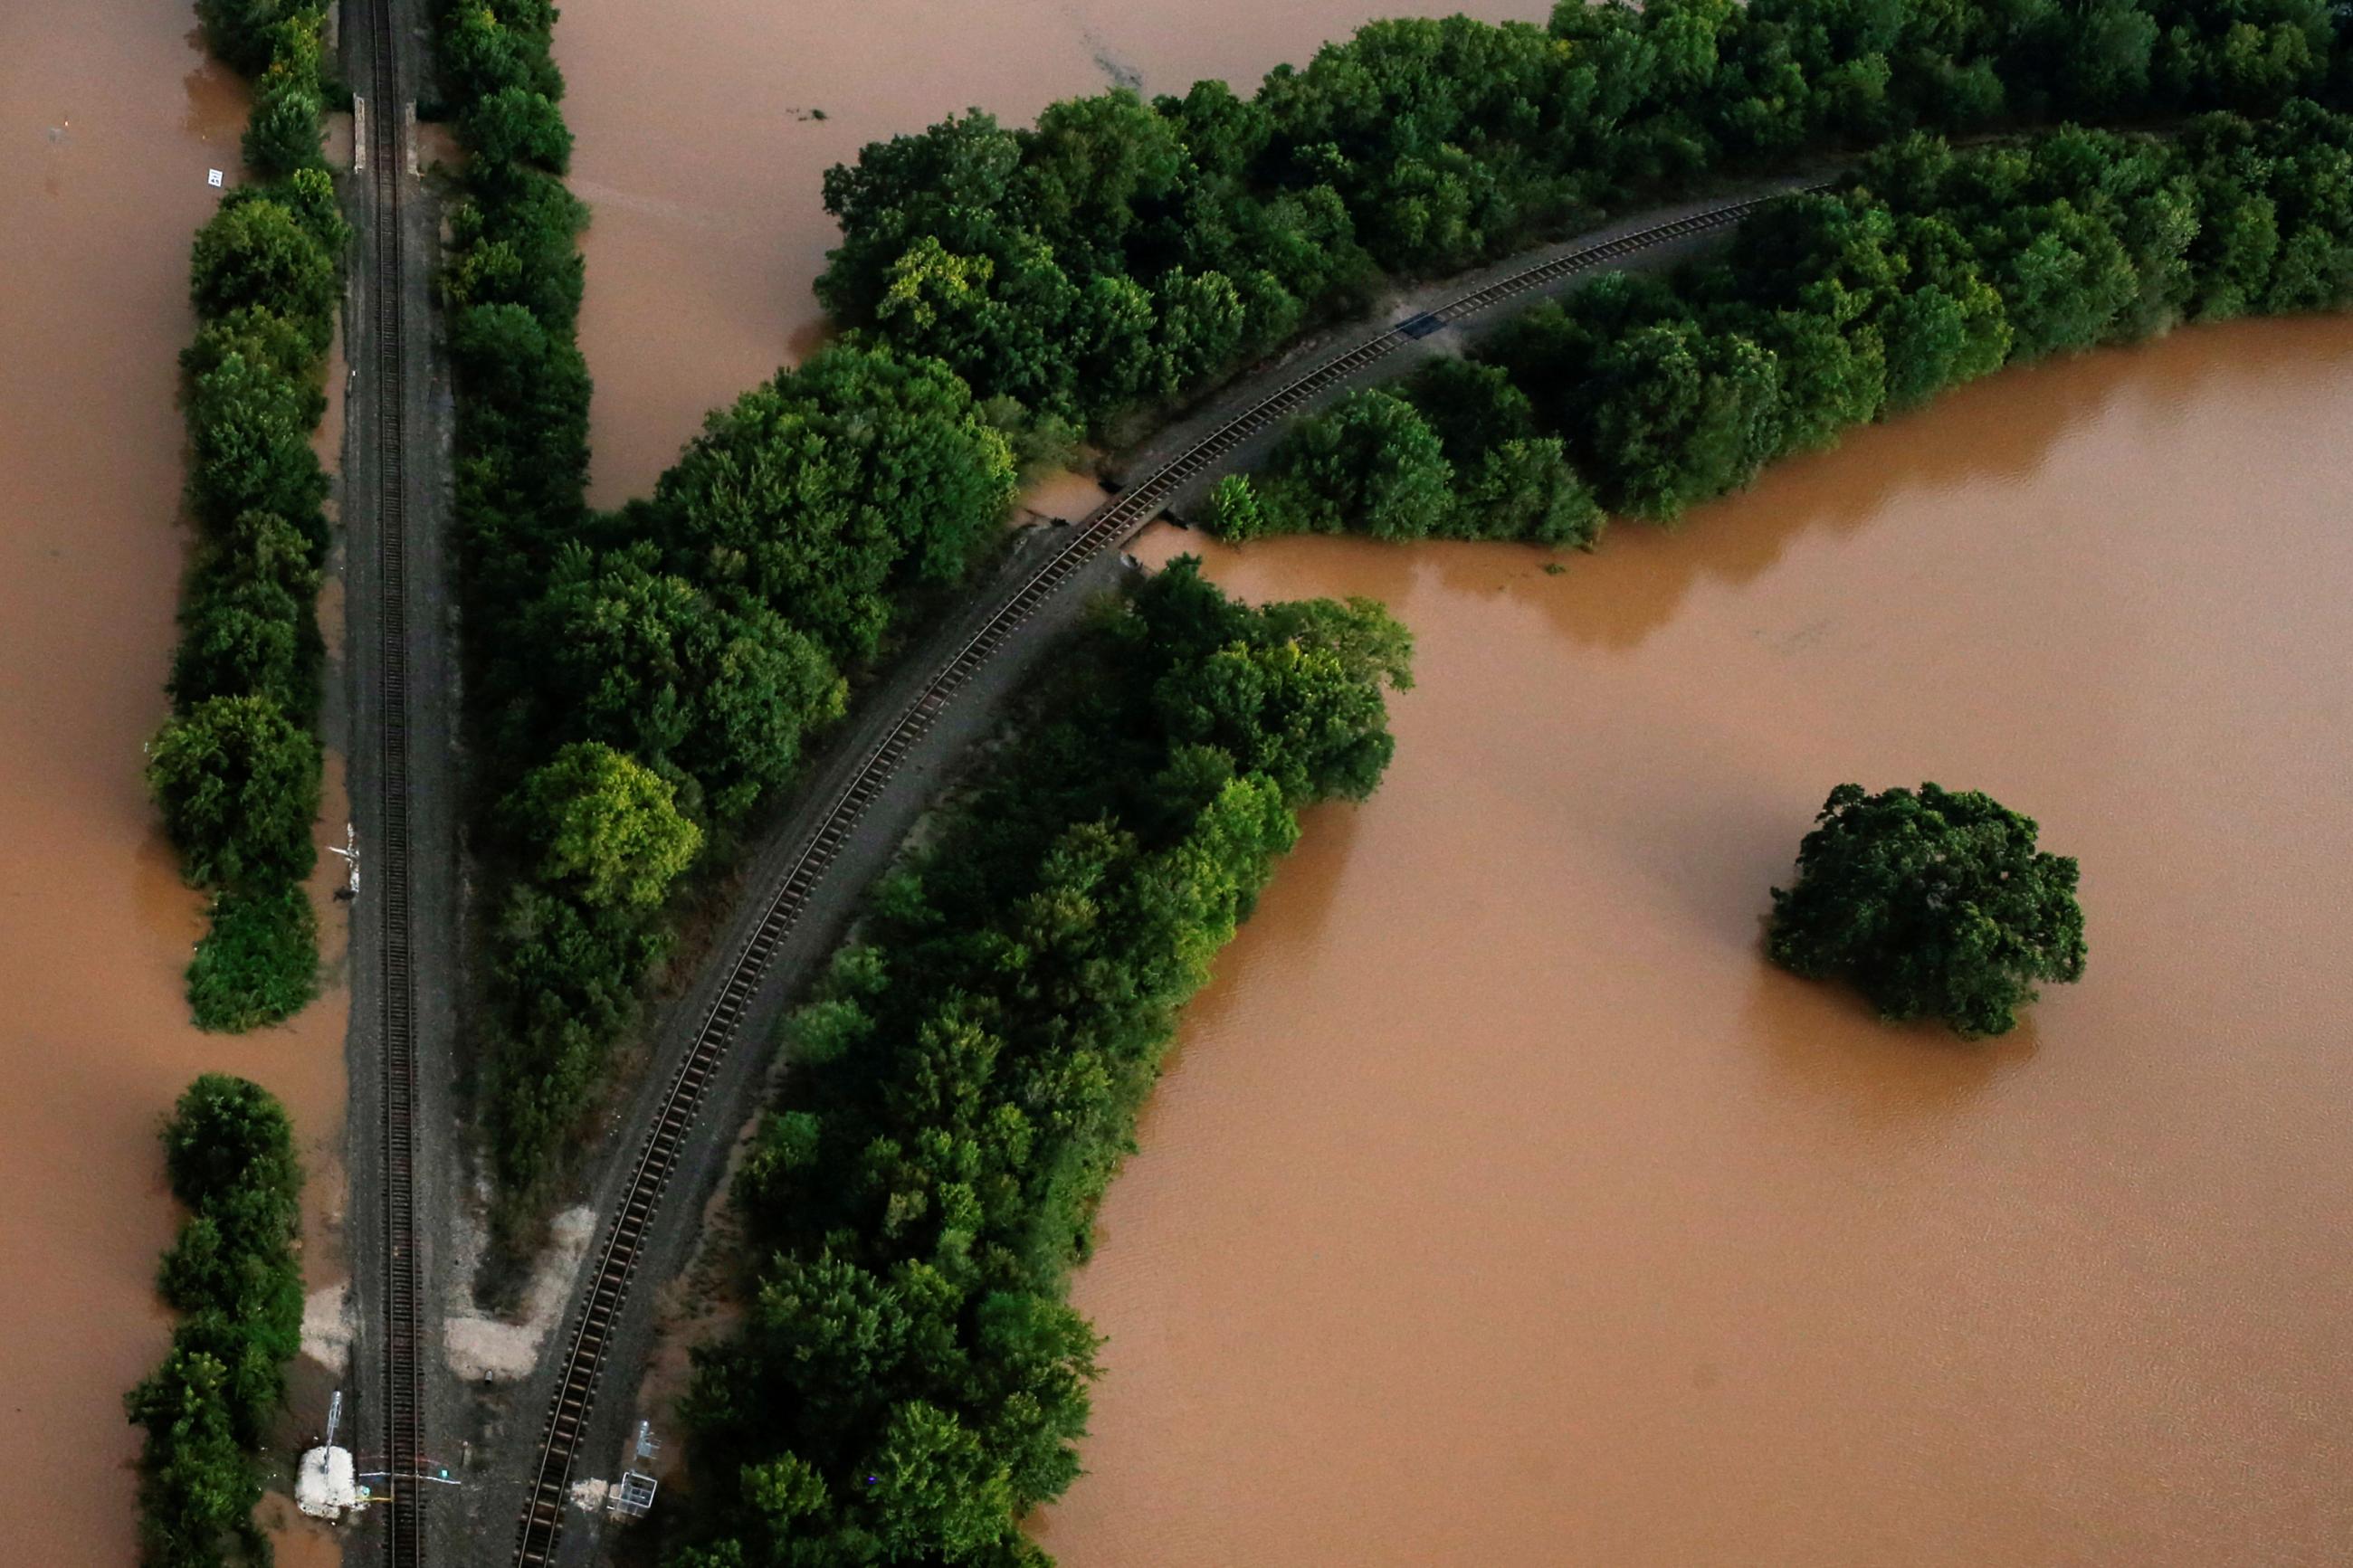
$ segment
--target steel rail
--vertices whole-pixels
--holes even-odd
[[[415,996],[410,922],[406,489],[403,132],[390,0],[373,0],[368,144],[373,206],[373,305],[379,641],[381,841],[371,847],[367,883],[380,900],[383,932],[382,1070],[384,1391],[389,1473],[385,1560],[389,1568],[421,1568],[424,1553],[420,1286],[415,1209],[417,1068],[414,1033]]]
[[[801,847],[756,925],[729,957],[726,977],[674,1072],[638,1150],[618,1205],[594,1257],[593,1280],[571,1332],[543,1432],[537,1465],[518,1525],[515,1568],[544,1568],[554,1562],[572,1473],[610,1342],[664,1192],[707,1089],[767,971],[857,824],[955,693],[1067,580],[1099,554],[1139,532],[1184,484],[1323,392],[1414,341],[1400,324],[1373,334],[1287,382],[1224,423],[1086,518],[942,665],[862,758]],[[1545,285],[1652,247],[1730,226],[1782,194],[1736,201],[1581,247],[1470,291],[1428,313],[1450,326]]]

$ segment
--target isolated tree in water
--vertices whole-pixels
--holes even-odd
[[[2003,1034],[2015,1025],[2014,1009],[2036,998],[2035,982],[2073,982],[2082,977],[2086,952],[2076,860],[2037,850],[2037,824],[1978,792],[1948,793],[1935,784],[1868,795],[1856,784],[1834,788],[1799,850],[1797,886],[1776,889],[1768,951],[1775,961],[1806,977],[1851,979],[1890,1020],[1938,1016],[1966,1037]]]

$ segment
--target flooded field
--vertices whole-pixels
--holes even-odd
[[[1672,533],[1628,526],[1556,576],[1522,549],[1307,541],[1208,552],[1215,577],[1250,598],[1374,594],[1418,632],[1419,687],[1395,702],[1398,761],[1367,807],[1324,809],[1195,1009],[1076,1294],[1109,1338],[1084,1478],[1037,1533],[1070,1566],[1679,1568],[2310,1565],[2353,1563],[2353,1164],[2345,1157],[2353,1102],[2353,321],[2249,323],[1998,378],[1774,475]],[[1759,918],[1831,784],[1981,786],[2042,821],[2045,847],[2082,858],[2092,961],[2083,984],[2052,990],[2014,1036],[1978,1045],[1878,1025],[1849,994],[1787,977],[1761,960]]]
[[[39,4],[0,6],[0,1065],[8,1084],[0,1102],[0,1507],[10,1563],[118,1567],[134,1561],[136,1432],[123,1421],[120,1397],[163,1353],[168,1325],[151,1280],[178,1216],[164,1185],[157,1125],[190,1078],[213,1068],[253,1076],[289,1101],[311,1172],[306,1268],[315,1289],[338,1278],[343,1005],[332,990],[291,1027],[237,1039],[201,1036],[187,1025],[180,975],[201,925],[202,900],[181,886],[141,784],[142,745],[161,721],[185,531],[177,519],[183,464],[174,358],[194,330],[186,302],[188,239],[216,201],[206,170],[237,179],[244,89],[195,47],[186,7]],[[331,761],[326,812],[341,842],[340,763]],[[322,921],[331,963],[341,964],[340,910]],[[332,873],[322,869],[313,889],[323,906]],[[332,1561],[308,1547],[287,1562]]]
[[[1418,0],[1368,6],[1366,0],[1296,0],[1282,6],[1185,0],[1146,7],[1103,0],[997,0],[985,5],[884,0],[824,12],[740,0],[651,6],[597,2],[566,5],[556,35],[558,61],[568,79],[565,116],[577,139],[571,185],[593,207],[581,340],[594,379],[592,500],[609,506],[645,490],[712,409],[807,353],[821,340],[821,318],[810,289],[839,234],[820,201],[824,169],[854,159],[860,146],[978,106],[1009,124],[1027,124],[1047,102],[1124,83],[1151,97],[1218,75],[1249,91],[1273,65],[1304,58],[1375,15],[1467,15],[1542,21],[1550,7],[1534,0]]]

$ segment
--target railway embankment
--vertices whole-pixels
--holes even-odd
[[[692,1247],[691,1222],[715,1184],[733,1138],[756,1106],[774,1026],[969,745],[987,734],[1027,672],[1117,579],[1121,542],[1262,448],[1292,416],[1320,407],[1354,386],[1400,374],[1479,332],[1497,306],[1545,297],[1613,267],[1665,267],[1721,237],[1755,205],[1805,182],[1796,178],[1730,197],[1666,208],[1480,272],[1398,294],[1388,305],[1388,325],[1323,333],[1235,384],[1187,421],[1119,465],[1133,482],[1085,521],[1036,533],[960,616],[943,625],[848,721],[798,808],[775,827],[748,862],[747,897],[712,949],[719,958],[656,1017],[651,1067],[628,1110],[609,1124],[610,1163],[592,1186],[599,1229],[545,1363],[528,1383],[499,1398],[482,1430],[484,1487],[470,1504],[489,1525],[501,1499],[522,1528],[517,1562],[575,1561],[557,1541],[568,1521],[598,1530],[600,1517],[571,1508],[571,1482],[616,1471],[636,1419],[632,1406],[601,1386],[607,1368],[641,1365],[649,1344],[652,1285],[681,1269]],[[1434,313],[1442,317],[1437,331],[1398,325]],[[658,1132],[664,1147],[656,1161],[644,1156]]]
[[[415,42],[427,21],[423,0],[372,0],[346,10],[339,41],[364,127],[348,197],[359,238],[344,320],[352,378],[345,461],[346,699],[353,823],[362,858],[351,942],[349,1247],[355,1303],[352,1415],[354,1450],[382,1455],[392,1501],[372,1510],[354,1546],[397,1566],[465,1559],[437,1474],[447,1466],[463,1398],[444,1370],[435,1291],[445,1265],[449,1177],[456,1157],[452,1079],[459,972],[457,816],[459,696],[448,552],[449,421],[445,352],[430,300],[441,217],[438,201],[419,175],[414,111],[425,77]]]

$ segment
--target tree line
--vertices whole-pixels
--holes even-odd
[[[1065,1286],[1185,1004],[1298,833],[1296,811],[1312,801],[1369,795],[1391,756],[1384,689],[1409,684],[1410,637],[1377,603],[1318,601],[1250,608],[1225,598],[1187,558],[1103,612],[1058,655],[1008,744],[874,890],[858,932],[782,1034],[794,1066],[733,1193],[756,1260],[750,1320],[733,1339],[701,1355],[688,1403],[702,1542],[671,1559],[677,1568],[740,1568],[750,1563],[1038,1563],[1017,1521],[1075,1479],[1098,1336],[1065,1301]]]
[[[2327,0],[1653,0],[1641,6],[1561,0],[1546,26],[1454,18],[1374,22],[1298,68],[1278,67],[1249,98],[1215,80],[1147,102],[1125,89],[1050,105],[1029,129],[1008,129],[979,110],[867,148],[826,175],[825,202],[843,230],[818,290],[837,321],[944,361],[984,395],[1017,398],[1038,421],[1110,428],[1123,413],[1166,406],[1282,345],[1307,323],[1361,306],[1388,276],[1442,275],[1724,174],[1782,166],[1812,151],[1874,145],[1917,130],[1961,133],[2064,118],[2117,120],[2227,109],[2258,114],[2343,83],[2347,59]]]
[[[180,637],[167,684],[173,713],[149,746],[148,780],[187,880],[213,894],[208,927],[186,973],[195,1021],[204,1028],[239,1031],[290,1017],[317,994],[316,921],[302,884],[314,861],[311,826],[318,809],[322,761],[316,731],[323,647],[314,612],[328,535],[322,507],[330,487],[310,441],[325,407],[322,379],[341,294],[341,259],[349,237],[321,149],[323,5],[268,0],[204,0],[197,9],[211,49],[254,81],[255,99],[242,149],[255,183],[230,191],[194,241],[190,283],[200,330],[181,357],[190,457],[185,502],[198,532],[179,608]]]
[[[1234,539],[1272,532],[1364,532],[1378,538],[1482,537],[1590,543],[1603,510],[1671,521],[1693,504],[1747,484],[1774,458],[1834,444],[1842,430],[1904,410],[2008,363],[2146,337],[2179,322],[2327,309],[2353,301],[2353,119],[2299,99],[2259,121],[2221,112],[2191,118],[2170,138],[2066,127],[2020,144],[1957,149],[1917,132],[1867,156],[1836,191],[1785,199],[1745,220],[1725,256],[1664,279],[1620,274],[1531,310],[1495,331],[1471,359],[1437,361],[1395,390],[1359,391],[1290,428],[1256,475],[1223,479],[1204,509],[1209,525]]]
[[[452,5],[442,18],[440,54],[448,110],[468,155],[442,285],[458,376],[458,510],[468,559],[468,614],[484,812],[475,837],[494,874],[488,1119],[499,1175],[512,1194],[549,1177],[671,936],[666,907],[678,877],[734,840],[753,813],[796,776],[812,740],[846,711],[849,678],[887,654],[913,608],[959,582],[997,546],[1016,485],[1017,455],[1003,418],[938,362],[863,340],[836,345],[719,409],[649,495],[607,514],[586,505],[589,379],[575,337],[583,279],[576,240],[586,213],[563,184],[571,142],[557,107],[564,85],[549,54],[554,10],[534,0]]]
[[[269,1545],[253,1513],[262,1491],[257,1452],[284,1396],[284,1364],[300,1347],[303,1300],[298,1258],[301,1173],[285,1109],[266,1089],[240,1078],[207,1073],[185,1090],[162,1134],[172,1193],[191,1213],[159,1267],[159,1292],[180,1317],[163,1363],[125,1397],[127,1414],[146,1434],[140,1463],[142,1555],[152,1568],[215,1568],[231,1562],[268,1564]]]

